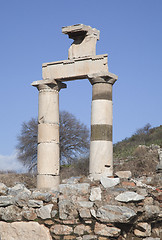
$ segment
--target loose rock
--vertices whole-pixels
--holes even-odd
[[[127,191],[125,192],[120,194],[114,199],[121,202],[139,201],[140,201],[144,199],[145,197],[134,192]]]
[[[113,187],[120,183],[120,179],[118,178],[114,178],[102,177],[100,181],[101,181],[101,185],[102,184],[104,188],[108,188]]]

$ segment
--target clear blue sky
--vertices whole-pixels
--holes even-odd
[[[97,54],[103,54],[108,53],[108,61],[109,71],[118,75],[118,80],[113,87],[113,123],[114,129],[113,134],[114,142],[119,141],[133,134],[137,128],[143,127],[148,121],[153,127],[162,124],[162,31],[162,0],[156,0],[87,0],[77,1],[71,0],[67,1],[43,0],[0,0],[0,78],[1,82],[0,93],[0,171],[4,163],[13,157],[15,162],[15,147],[17,143],[17,136],[20,132],[22,121],[29,121],[32,117],[36,117],[38,112],[38,90],[30,85],[33,81],[41,79],[41,69],[42,63],[67,59],[68,51],[71,41],[67,36],[61,33],[61,27],[81,23],[94,27],[100,30],[100,39],[97,44]],[[60,109],[68,111],[72,113],[82,122],[90,127],[91,99],[91,86],[88,80],[75,81],[68,82],[67,88],[60,91]]]

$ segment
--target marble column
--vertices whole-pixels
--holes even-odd
[[[47,80],[47,84],[45,80],[41,80],[33,83],[32,85],[37,87],[39,91],[39,100],[38,123],[38,136],[37,159],[37,188],[42,189],[53,189],[57,190],[60,181],[60,177],[59,172],[60,172],[59,140],[59,90],[66,87],[66,84],[58,82],[51,80],[52,81]]]
[[[113,120],[112,111],[112,86],[115,80],[104,77],[96,76],[94,77],[88,77],[92,85],[92,95],[91,118],[91,131],[90,154],[90,161],[89,170],[90,178],[95,180],[99,180],[103,176],[113,176],[113,154],[112,131]]]

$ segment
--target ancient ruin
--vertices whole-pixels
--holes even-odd
[[[57,189],[59,184],[59,171],[60,167],[59,162],[59,92],[62,88],[66,88],[66,84],[62,82],[87,78],[92,85],[92,92],[91,131],[90,156],[90,161],[89,174],[91,179],[98,180],[105,176],[112,176],[113,172],[113,156],[112,133],[112,86],[117,79],[116,75],[109,72],[108,67],[107,54],[101,55],[96,55],[96,43],[99,38],[99,30],[82,24],[78,24],[71,26],[63,27],[62,32],[74,40],[69,49],[68,56],[68,60],[46,63],[42,64],[42,80],[35,81],[31,84],[39,89],[39,103],[38,126],[38,145],[37,168],[38,169],[37,184],[37,188],[50,188]]]

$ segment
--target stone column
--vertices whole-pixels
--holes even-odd
[[[39,91],[39,100],[38,123],[38,137],[37,160],[37,188],[44,189],[53,189],[57,190],[60,181],[59,170],[60,172],[59,155],[59,90],[66,87],[66,84],[54,81],[54,80],[48,81],[50,80],[41,80],[33,83],[32,85],[37,87]]]
[[[112,118],[113,120],[112,113],[112,86],[115,80],[109,78],[98,76],[89,76],[89,79],[92,85],[92,95],[91,118],[91,131],[90,154],[90,161],[89,170],[90,178],[95,180],[99,180],[103,176],[113,176],[113,154],[112,131]]]

